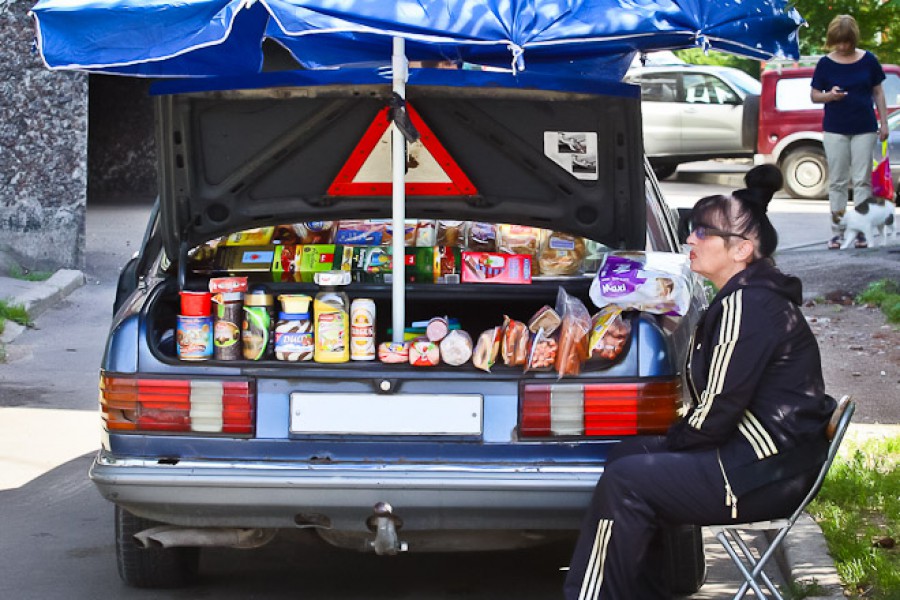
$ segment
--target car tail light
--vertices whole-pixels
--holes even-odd
[[[556,384],[527,384],[523,387],[520,404],[519,427],[520,437],[546,437],[569,436],[598,437],[664,433],[674,420],[681,397],[681,388],[679,379],[648,383]]]
[[[255,412],[255,393],[252,383],[246,380],[182,379],[161,379],[120,377],[103,375],[100,381],[100,400],[102,416],[108,430],[113,431],[150,432],[155,431],[245,435],[253,432]]]

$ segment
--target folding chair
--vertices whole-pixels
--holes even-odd
[[[850,396],[844,396],[839,402],[830,421],[826,434],[829,440],[827,457],[811,489],[794,512],[788,518],[708,527],[713,532],[745,579],[738,591],[733,598],[737,600],[743,598],[751,588],[758,598],[764,598],[759,582],[761,581],[777,600],[784,599],[763,569],[769,560],[776,552],[792,527],[811,501],[819,492],[850,423],[855,407]],[[777,531],[757,561],[754,557],[749,546],[738,531],[761,531]],[[738,549],[743,556],[738,555]]]

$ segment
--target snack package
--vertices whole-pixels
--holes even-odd
[[[435,245],[460,248],[464,248],[466,243],[467,227],[467,222],[454,220],[438,220],[437,224]]]
[[[532,338],[524,371],[526,372],[535,371],[548,371],[554,368],[558,352],[558,345],[557,340],[543,329],[541,327]]]
[[[299,244],[329,244],[333,243],[336,231],[336,224],[332,221],[310,221],[312,222],[298,223],[292,226],[294,232],[297,237]]]
[[[415,238],[412,245],[419,247],[432,247],[436,245],[436,221],[432,220],[418,220],[417,223],[415,233]]]
[[[621,354],[627,343],[631,330],[631,323],[622,317],[622,309],[612,304],[600,310],[592,319],[592,327],[589,344],[591,358],[599,358],[607,360],[614,360]]]
[[[382,228],[382,236],[379,245],[388,246],[392,244],[393,238],[393,221],[389,219],[380,219],[376,220],[371,220],[370,223],[380,224]],[[417,227],[417,221],[414,219],[406,219],[404,222],[404,247],[412,247],[416,246]]]
[[[335,243],[345,245],[368,246],[377,246],[382,244],[385,236],[385,222],[377,220],[342,220],[339,224],[335,236]]]
[[[466,245],[467,250],[474,252],[496,252],[498,232],[496,224],[484,222],[471,222],[467,228]]]
[[[542,236],[545,230],[535,227],[506,224],[502,224],[498,226],[498,251],[502,253],[527,255],[533,258],[537,256],[539,250],[542,242]],[[532,267],[533,275],[539,274],[539,270],[535,268],[536,262],[532,259]]]
[[[468,283],[530,284],[532,279],[531,274],[532,257],[525,255],[514,255],[498,253],[478,252],[467,252],[462,253],[462,282]]]
[[[502,331],[502,327],[498,326],[483,332],[478,338],[472,358],[475,367],[488,372],[496,361],[499,350]]]
[[[591,318],[585,305],[577,298],[568,294],[561,286],[558,293],[556,309],[557,313],[561,315],[562,321],[559,328],[558,349],[555,366],[560,378],[567,375],[578,375],[581,371],[582,363],[589,358],[589,334],[591,330]]]
[[[511,319],[504,314],[503,332],[500,352],[504,364],[511,366],[525,365],[528,358],[529,334],[528,329],[525,324],[519,321]]]
[[[539,252],[537,261],[539,270],[542,275],[553,276],[563,276],[574,275],[582,273],[584,268],[584,262],[587,251],[584,238],[564,233],[554,231],[548,233],[544,238]]]
[[[251,246],[266,245],[270,243],[274,232],[274,227],[261,227],[237,232],[227,236],[225,246]]]
[[[531,318],[528,323],[528,328],[532,333],[537,334],[539,330],[543,329],[546,335],[552,335],[557,329],[561,322],[561,318],[552,307],[545,305],[538,310]]]
[[[468,333],[462,330],[451,330],[439,343],[440,352],[442,361],[451,366],[460,366],[466,363],[473,356],[473,343],[471,338]]]
[[[589,294],[592,301],[598,308],[613,304],[623,309],[633,309],[656,314],[679,316],[686,314],[690,304],[692,290],[688,256],[681,254],[648,251],[644,252],[613,252],[606,255],[592,283]]]

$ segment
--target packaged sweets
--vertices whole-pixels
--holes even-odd
[[[537,255],[542,243],[542,237],[544,230],[536,227],[506,224],[502,224],[498,226],[498,251],[503,253],[527,255],[533,257]],[[538,270],[533,268],[533,274],[538,274]]]
[[[521,284],[531,283],[531,265],[532,257],[525,255],[513,255],[497,253],[479,252],[462,252],[462,281],[470,283],[488,283]]]
[[[498,231],[496,224],[485,222],[470,222],[466,230],[466,241],[465,246],[469,251],[476,252],[496,252]]]
[[[467,224],[465,221],[447,220],[438,220],[436,227],[436,236],[435,245],[462,248],[466,246]]]
[[[343,220],[338,224],[334,242],[338,244],[358,246],[376,246],[384,244],[386,226],[384,220]]]
[[[246,246],[265,245],[270,243],[274,231],[274,227],[261,227],[238,232],[232,234],[227,237],[225,243],[226,246]]]

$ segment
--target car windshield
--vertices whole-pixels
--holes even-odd
[[[727,79],[745,95],[749,94],[758,95],[761,93],[761,83],[757,79],[742,71],[734,69],[720,73]]]

